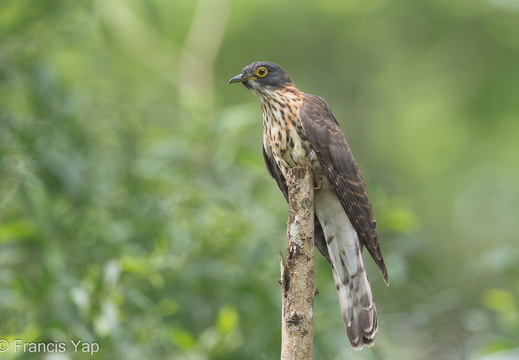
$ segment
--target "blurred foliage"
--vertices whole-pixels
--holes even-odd
[[[509,359],[519,357],[519,141],[519,0],[442,0],[410,1],[367,0],[303,2],[299,1],[161,0],[67,1],[0,0],[0,339],[40,342],[80,340],[100,343],[99,359],[278,359],[280,342],[280,297],[277,250],[284,247],[286,204],[265,170],[261,153],[261,122],[258,101],[241,86],[228,86],[226,81],[255,59],[281,63],[302,90],[326,97],[346,132],[367,183],[377,215],[381,243],[388,264],[391,286],[386,288],[370,261],[370,274],[380,316],[376,347],[358,352],[352,351],[346,339],[328,264],[318,259],[316,281],[320,291],[315,304],[315,359]],[[72,352],[60,354],[5,352],[2,359],[91,359],[91,355]]]

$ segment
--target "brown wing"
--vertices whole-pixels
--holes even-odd
[[[268,171],[270,175],[276,182],[279,188],[283,194],[288,203],[288,189],[286,184],[286,180],[277,165],[273,157],[271,149],[268,144],[264,144],[263,153],[264,160]]]
[[[375,229],[376,223],[371,203],[367,191],[356,162],[350,150],[345,136],[339,124],[326,103],[322,98],[312,95],[305,95],[302,107],[300,109],[299,116],[306,134],[316,153],[319,161],[327,178],[332,185],[346,213],[357,233],[360,241],[368,250],[381,272],[386,283],[388,283],[387,271],[378,242],[378,237]]]
[[[277,165],[273,157],[272,152],[268,144],[264,144],[263,153],[264,160],[268,171],[271,177],[275,179],[277,184],[284,196],[288,203],[288,189],[286,184],[286,180]],[[314,218],[314,241],[315,245],[325,258],[331,263],[323,231],[320,223],[316,216]]]

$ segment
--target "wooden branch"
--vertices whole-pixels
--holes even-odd
[[[280,251],[281,278],[280,282],[282,286],[282,339],[281,360],[311,360],[313,343],[313,307],[315,291],[314,284],[314,227],[313,178],[311,168],[298,167],[289,170],[287,181],[289,197],[289,217],[287,225],[287,236],[288,246],[285,264]]]

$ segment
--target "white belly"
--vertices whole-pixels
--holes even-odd
[[[279,136],[279,134],[285,134],[285,132],[281,132],[281,127],[277,124],[271,124],[265,130],[263,136],[264,143],[269,145],[275,162],[285,178],[287,177],[288,169],[300,166],[309,166],[312,168],[314,177],[314,184],[316,188],[321,187],[322,182],[326,180],[321,167],[314,150],[308,140],[303,140],[295,130],[290,131],[288,136]]]

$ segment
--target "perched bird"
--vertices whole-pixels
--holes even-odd
[[[365,246],[382,273],[385,283],[389,284],[386,267],[379,246],[373,209],[364,183],[343,131],[326,102],[320,97],[304,93],[297,88],[294,83],[280,66],[272,62],[260,61],[246,66],[240,74],[230,79],[228,83],[241,83],[259,98],[263,119],[263,153],[267,168],[287,199],[287,189],[286,180],[288,169],[299,166],[310,166],[313,172],[315,192],[314,199],[316,218],[314,236],[316,246],[331,265],[348,338],[354,348],[360,349],[364,346],[372,346],[378,327],[376,309],[361,252]]]

